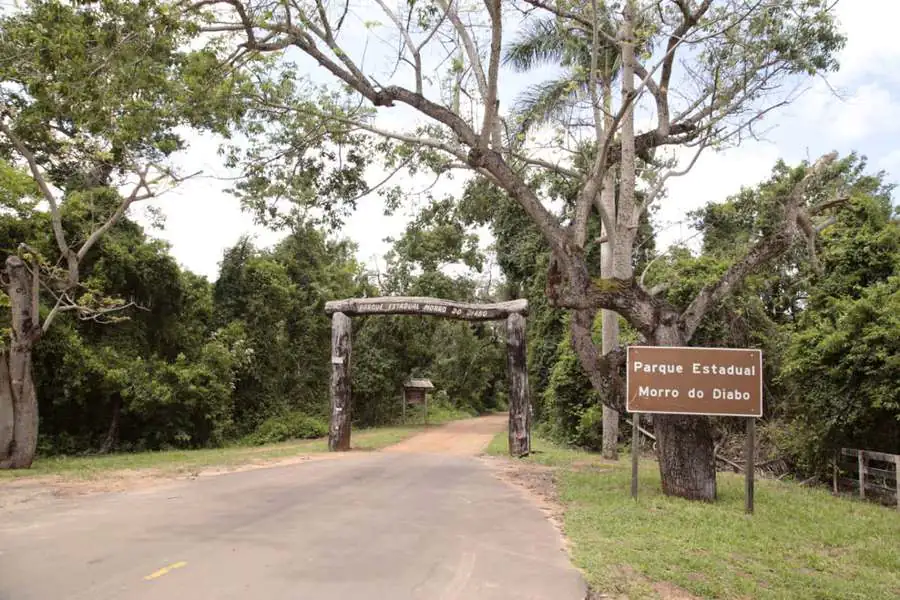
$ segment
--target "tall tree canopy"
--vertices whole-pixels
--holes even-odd
[[[554,303],[571,310],[572,345],[593,384],[612,405],[619,394],[609,393],[613,359],[603,360],[591,335],[595,311],[606,308],[623,316],[650,344],[687,344],[709,311],[731,294],[749,274],[786,251],[816,227],[812,220],[833,209],[841,194],[828,175],[833,156],[800,169],[778,196],[778,224],[684,306],[677,306],[643,286],[632,271],[640,216],[663,198],[666,181],[693,164],[691,153],[679,168],[666,159],[666,147],[692,148],[689,153],[740,141],[762,117],[791,99],[782,86],[795,78],[835,69],[834,53],[844,42],[834,26],[829,3],[821,0],[673,0],[661,3],[632,0],[605,3],[486,0],[482,3],[438,0],[371,6],[371,17],[359,17],[344,4],[315,0],[283,4],[211,0],[199,3],[209,22],[204,28],[232,40],[236,51],[286,57],[287,48],[331,77],[335,92],[323,103],[321,91],[301,103],[262,101],[287,115],[304,115],[302,124],[292,120],[291,138],[330,131],[372,140],[387,166],[401,168],[408,156],[426,157],[416,163],[441,173],[459,169],[484,179],[510,197],[526,214],[552,252],[547,288]],[[503,108],[501,94],[509,73],[502,68],[503,47],[515,35],[508,30],[523,18],[525,23],[552,21],[565,34],[579,82],[587,81],[583,95],[559,131],[520,130]],[[711,425],[706,418],[656,417],[663,488],[667,493],[709,500],[716,496]],[[593,278],[586,249],[593,221],[603,223],[611,271]],[[547,205],[549,180],[563,178],[576,193],[570,218],[562,222]],[[285,116],[270,120],[262,145],[286,138]],[[620,63],[619,86],[610,86],[610,71],[601,69],[610,50]],[[378,118],[389,109],[416,117],[410,127]],[[283,61],[283,73],[300,78],[294,65]],[[653,114],[653,120],[636,118],[637,106]],[[547,150],[548,137],[563,152]],[[301,165],[309,151],[290,158]],[[373,47],[382,52],[378,60],[370,60]],[[577,47],[578,43],[588,48],[589,61]],[[607,190],[616,185],[614,206]]]
[[[151,0],[139,1],[66,2],[59,0],[30,0],[23,9],[0,18],[0,164],[13,192],[3,197],[17,213],[38,212],[42,216],[26,220],[29,227],[42,227],[52,234],[53,244],[37,248],[18,238],[19,247],[6,254],[2,276],[9,312],[0,361],[0,467],[29,467],[37,444],[38,406],[32,374],[32,350],[61,312],[71,312],[88,319],[105,320],[128,303],[99,295],[81,275],[102,237],[122,219],[132,204],[155,196],[182,180],[167,159],[185,145],[178,128],[184,126],[226,132],[229,121],[240,113],[236,79],[224,75],[213,50],[194,52],[187,47],[199,30],[172,4]],[[41,302],[45,297],[50,309],[41,311]]]

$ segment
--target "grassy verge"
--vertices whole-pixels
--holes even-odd
[[[103,456],[39,458],[30,470],[0,471],[0,482],[17,478],[55,475],[76,479],[90,479],[114,471],[151,469],[165,474],[197,471],[205,468],[232,467],[287,458],[294,456],[327,451],[327,439],[291,441],[263,446],[235,446],[213,449],[112,454]],[[352,447],[357,450],[376,450],[401,441],[420,431],[421,427],[400,426],[368,429],[352,432]]]
[[[572,543],[574,562],[583,569],[591,585],[600,592],[638,598],[669,597],[672,585],[702,598],[807,599],[884,599],[900,597],[900,512],[844,498],[834,498],[825,490],[803,488],[793,483],[762,480],[757,483],[755,516],[743,515],[743,480],[737,475],[719,474],[719,500],[711,506],[662,496],[656,463],[645,461],[640,473],[640,497],[636,503],[629,498],[630,468],[625,460],[602,471],[585,467],[603,462],[593,454],[564,449],[537,439],[534,455],[526,460],[558,467],[559,493],[565,509],[564,528]],[[498,455],[507,453],[504,433],[494,440],[487,451]]]

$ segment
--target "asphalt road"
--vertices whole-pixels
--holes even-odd
[[[586,594],[583,582],[566,557],[559,534],[522,492],[496,479],[482,462],[469,456],[412,452],[359,453],[339,458],[175,482],[143,490],[60,499],[0,516],[0,600],[105,599],[387,599],[511,599],[582,600]]]

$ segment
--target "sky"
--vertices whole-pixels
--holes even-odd
[[[668,196],[657,215],[660,246],[690,238],[693,232],[683,223],[685,213],[710,201],[716,201],[765,179],[778,159],[794,163],[804,159],[812,160],[835,149],[842,155],[854,151],[868,157],[871,170],[886,170],[889,181],[900,182],[900,65],[900,45],[896,39],[895,25],[900,19],[900,0],[841,0],[835,10],[848,43],[839,56],[841,70],[825,79],[809,80],[806,90],[793,104],[773,114],[767,121],[769,128],[763,140],[743,143],[740,147],[702,155],[688,175],[669,181]],[[229,183],[218,178],[234,175],[223,167],[217,152],[218,142],[210,137],[190,136],[190,148],[178,158],[185,173],[202,169],[204,173],[152,202],[167,217],[164,228],[149,233],[168,241],[177,260],[186,268],[215,280],[223,251],[244,234],[252,235],[261,247],[277,242],[279,234],[254,225],[252,216],[241,211],[238,200],[225,192]],[[373,194],[359,200],[357,211],[348,219],[340,234],[357,242],[359,260],[371,265],[390,248],[384,238],[401,234],[416,206],[410,206],[387,218],[379,197]],[[510,99],[530,80],[517,76],[504,79],[504,91]],[[422,180],[401,182],[411,190],[423,187]],[[145,224],[150,223],[137,206],[132,215]],[[491,242],[485,235],[482,244]]]

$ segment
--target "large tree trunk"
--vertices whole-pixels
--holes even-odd
[[[11,390],[11,385],[9,374],[8,352],[2,352],[0,355],[0,464],[7,460],[10,454],[14,438],[15,417],[14,402]]]
[[[663,491],[666,495],[676,496],[694,500],[714,501],[716,497],[716,475],[712,429],[709,418],[700,416],[664,415],[653,415],[652,420],[658,443],[658,459]]]
[[[511,456],[520,457],[528,455],[531,450],[530,440],[531,412],[527,374],[526,339],[526,321],[524,316],[520,314],[511,314],[507,319],[508,378],[510,383],[509,402],[509,419],[508,448]]]
[[[9,469],[28,468],[32,465],[36,452],[38,428],[38,404],[31,372],[31,350],[14,347],[0,354],[0,416],[4,421],[0,426],[0,469]]]
[[[38,403],[32,377],[32,348],[37,335],[35,314],[37,307],[33,297],[31,276],[22,260],[16,256],[9,256],[6,262],[6,289],[11,305],[11,333],[7,348],[0,352],[0,468],[29,468],[34,460],[37,445],[38,423]]]
[[[716,476],[713,433],[710,418],[703,416],[689,416],[656,414],[651,417],[658,444],[658,460],[663,491],[665,494],[695,500],[714,501],[716,497]],[[654,341],[658,346],[683,346],[686,342],[677,329],[662,326],[657,329]]]

